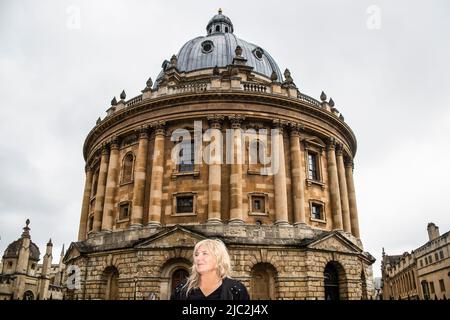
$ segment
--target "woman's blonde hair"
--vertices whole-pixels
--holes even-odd
[[[227,249],[225,245],[221,240],[217,239],[206,239],[197,243],[194,248],[193,253],[194,257],[198,249],[201,245],[207,251],[211,254],[215,256],[217,265],[216,266],[216,270],[218,275],[222,280],[226,277],[231,278],[231,264],[229,255]],[[187,296],[191,290],[199,287],[199,280],[200,276],[196,268],[195,262],[191,268],[191,272],[186,283],[185,287],[187,287],[186,294]]]

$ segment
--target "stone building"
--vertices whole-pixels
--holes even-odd
[[[0,271],[0,300],[21,299],[19,300],[54,299],[62,299],[63,295],[64,263],[63,265],[64,247],[62,250],[58,264],[52,264],[52,249],[53,245],[50,239],[46,247],[46,252],[43,258],[43,264],[38,264],[40,257],[40,251],[37,245],[31,241],[29,223],[28,219],[21,237],[17,240],[8,245],[3,255]]]
[[[233,276],[247,286],[253,299],[357,299],[373,297],[372,263],[376,260],[364,250],[360,238],[353,172],[353,161],[356,151],[356,137],[332,101],[322,92],[319,101],[303,93],[296,85],[288,69],[282,73],[275,61],[265,49],[236,37],[231,20],[220,11],[206,25],[206,36],[197,37],[184,44],[178,53],[165,61],[155,82],[149,79],[141,94],[127,101],[123,90],[119,101],[114,97],[104,119],[99,119],[86,138],[83,150],[86,163],[86,177],[82,203],[78,241],[71,244],[64,258],[78,284],[67,292],[73,299],[168,299],[172,290],[187,274],[192,261],[192,250],[195,243],[204,238],[217,237],[225,242],[232,258]]]
[[[450,296],[450,231],[440,236],[438,227],[433,223],[429,223],[427,229],[428,229],[429,241],[420,247],[414,250],[410,253],[406,252],[401,255],[386,255],[383,248],[382,269],[382,292],[383,299],[448,299]]]

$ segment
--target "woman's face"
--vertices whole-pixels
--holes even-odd
[[[217,261],[214,255],[211,254],[205,247],[201,245],[198,248],[194,255],[194,263],[197,271],[200,275],[211,272],[216,272],[217,266]]]

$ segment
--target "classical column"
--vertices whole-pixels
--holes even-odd
[[[240,115],[232,115],[228,117],[231,122],[231,128],[233,129],[232,146],[233,150],[232,155],[230,182],[230,219],[229,223],[234,224],[238,224],[243,223],[243,209],[242,202],[243,198],[242,185],[242,166],[243,162],[242,147],[242,138],[241,123],[245,118]],[[227,150],[228,153],[231,150]]]
[[[78,240],[81,241],[86,239],[87,229],[87,225],[89,210],[90,198],[92,187],[93,171],[91,167],[86,163],[85,170],[86,174],[85,183],[82,202],[81,214],[79,227]]]
[[[333,230],[343,230],[342,215],[341,203],[338,177],[336,160],[335,147],[335,138],[330,138],[327,144],[328,175],[328,182],[330,193],[331,206],[333,221]]]
[[[208,218],[207,223],[212,224],[221,224],[221,178],[222,148],[222,140],[221,123],[225,117],[218,115],[208,116],[210,124],[210,129],[209,129],[211,138],[210,147],[209,161],[208,200]]]
[[[280,120],[273,120],[275,134],[272,134],[273,141],[272,142],[272,166],[274,170],[274,185],[275,201],[276,225],[284,225],[288,224],[287,197],[286,179],[285,156],[283,133],[284,129],[283,128],[284,123]]]
[[[110,155],[108,168],[108,172],[106,184],[105,199],[103,215],[102,224],[102,231],[112,231],[114,207],[114,198],[116,191],[118,179],[119,159],[119,142],[116,136],[112,140],[110,144]]]
[[[98,181],[96,197],[94,211],[93,232],[97,232],[100,231],[102,224],[102,218],[104,205],[106,184],[107,178],[108,169],[109,151],[105,144],[102,149],[101,156],[101,160],[100,164]]]
[[[291,166],[292,188],[293,199],[294,221],[294,225],[302,224],[306,224],[305,207],[305,189],[305,182],[304,169],[302,165],[302,154],[300,144],[300,137],[299,130],[302,128],[297,124],[291,124],[290,139]]]
[[[150,190],[149,213],[149,225],[159,226],[161,223],[162,201],[163,172],[164,164],[164,148],[165,130],[164,128],[165,122],[159,120],[159,122],[151,124],[155,131],[155,137],[152,164],[151,185]],[[143,219],[137,219],[132,220],[132,224],[141,224]]]
[[[353,169],[354,165],[352,160],[345,161],[346,176],[349,204],[350,213],[351,229],[352,233],[355,237],[359,239],[360,237],[357,206],[356,203],[356,198],[354,182],[353,177]]]
[[[339,144],[336,151],[337,161],[337,165],[339,181],[339,186],[341,202],[342,212],[343,227],[345,232],[351,233],[350,214],[348,195],[346,177],[343,154],[343,145]]]
[[[136,225],[141,225],[143,221],[144,200],[145,194],[145,187],[147,162],[148,146],[148,126],[144,126],[139,129],[139,142],[136,160],[134,168],[134,182],[131,219]]]

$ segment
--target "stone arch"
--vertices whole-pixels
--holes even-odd
[[[28,290],[24,292],[23,296],[23,300],[35,300],[34,293],[30,290]]]
[[[170,299],[172,293],[172,289],[174,286],[173,282],[177,272],[185,271],[188,275],[190,273],[190,269],[192,265],[192,262],[185,258],[177,257],[179,258],[172,258],[166,261],[163,265],[160,270],[160,299],[166,300]]]
[[[273,300],[277,299],[276,286],[277,279],[278,275],[277,269],[273,265],[269,263],[260,262],[255,264],[251,269],[250,294],[252,300]]]
[[[101,285],[100,298],[107,300],[119,300],[119,270],[114,266],[108,266],[103,270],[101,277]]]
[[[331,260],[325,265],[323,273],[324,281],[324,296],[325,300],[343,300],[348,299],[349,296],[348,291],[347,276],[344,268],[341,263],[334,260]]]

